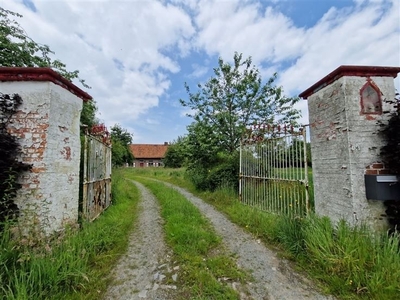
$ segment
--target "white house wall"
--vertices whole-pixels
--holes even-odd
[[[67,222],[75,223],[78,218],[80,142],[79,132],[80,114],[82,107],[82,100],[62,87],[50,82],[0,82],[1,92],[7,94],[17,93],[21,96],[23,103],[13,118],[13,122],[8,128],[10,133],[18,137],[22,152],[21,161],[32,165],[32,169],[21,176],[20,180],[22,187],[16,201],[23,215],[30,220],[37,218],[41,226],[48,232],[61,229]]]

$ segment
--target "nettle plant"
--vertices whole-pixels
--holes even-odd
[[[10,219],[14,219],[19,215],[18,207],[14,202],[18,189],[22,188],[18,182],[18,178],[22,172],[29,170],[31,166],[20,161],[17,160],[21,150],[17,138],[11,135],[7,130],[13,115],[17,112],[18,107],[23,103],[22,98],[17,94],[6,94],[0,93],[0,224]]]
[[[381,128],[380,132],[383,136],[387,144],[383,146],[380,154],[383,161],[392,174],[400,176],[400,104],[400,98],[399,93],[396,93],[395,99],[387,101],[394,105],[396,109],[394,112],[385,112],[390,115],[389,121],[386,124],[380,123]],[[386,201],[385,200],[386,212],[390,226],[390,231],[392,232],[400,230],[400,199],[395,199]]]

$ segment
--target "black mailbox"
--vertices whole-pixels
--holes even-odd
[[[400,200],[400,185],[399,178],[395,175],[365,175],[366,198],[370,200],[379,200],[383,201],[388,200]]]

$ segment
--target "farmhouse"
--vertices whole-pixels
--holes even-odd
[[[133,167],[158,167],[163,166],[162,160],[165,156],[165,154],[168,148],[168,143],[166,142],[163,144],[133,144],[129,146],[134,157]]]

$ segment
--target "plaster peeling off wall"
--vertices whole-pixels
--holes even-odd
[[[379,169],[381,160],[380,153],[380,148],[386,144],[382,135],[377,133],[381,130],[377,121],[385,123],[389,120],[389,114],[369,113],[364,113],[360,104],[360,91],[367,82],[371,82],[379,89],[379,93],[382,101],[382,111],[396,111],[392,101],[395,97],[395,91],[393,77],[354,77],[346,77],[346,103],[348,126],[351,130],[349,133],[349,169],[351,173],[352,190],[353,198],[353,213],[355,213],[358,221],[361,221],[376,229],[386,229],[387,223],[385,213],[385,208],[382,201],[366,200],[365,181],[364,176],[367,167],[371,165],[375,168]]]
[[[341,218],[351,220],[353,210],[351,198],[352,189],[351,191],[350,170],[348,165],[349,157],[349,152],[347,148],[348,133],[349,129],[347,125],[346,114],[344,113],[345,105],[345,94],[343,88],[343,77],[329,86],[322,89],[308,98],[309,111],[311,128],[311,145],[313,164],[313,170],[315,197],[316,201],[315,205],[317,213],[321,215],[328,215],[336,222]]]
[[[12,123],[9,127],[9,132],[18,137],[22,152],[21,161],[32,164],[32,169],[21,176],[20,180],[22,187],[16,200],[18,206],[22,214],[23,219],[36,222],[43,229],[47,232],[61,229],[67,222],[75,223],[78,218],[79,174],[80,149],[79,126],[80,113],[82,108],[82,100],[62,87],[50,82],[1,82],[0,86],[3,93],[17,93],[23,98],[23,104],[13,118]]]
[[[382,201],[370,200],[366,199],[365,181],[364,176],[367,172],[386,172],[381,164],[380,149],[385,143],[379,132],[380,128],[379,122],[387,123],[389,115],[382,113],[395,110],[393,102],[395,95],[393,78],[400,69],[396,68],[344,66],[337,69],[300,95],[307,98],[309,110],[315,201],[316,214],[329,216],[335,223],[342,219],[353,225],[364,223],[377,230],[388,228],[385,216],[385,210]]]

